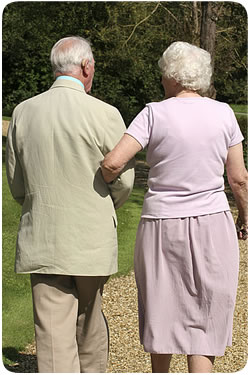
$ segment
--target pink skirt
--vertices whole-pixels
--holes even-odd
[[[232,346],[232,334],[233,318],[238,282],[239,254],[238,242],[234,222],[230,211],[196,217],[169,219],[150,219],[142,218],[138,227],[135,251],[135,274],[138,291],[139,323],[140,339],[146,352],[164,354],[175,354],[223,356],[226,346]]]

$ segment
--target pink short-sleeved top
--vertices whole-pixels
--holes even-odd
[[[243,141],[243,137],[233,111],[227,104],[204,97],[196,97],[180,98],[174,97],[163,101],[147,104],[145,108],[140,112],[132,122],[126,132],[137,140],[143,148],[147,147],[147,162],[150,168],[148,179],[148,191],[145,196],[142,212],[142,218],[178,218],[204,215],[229,210],[229,205],[224,190],[224,181],[223,174],[229,148]]]

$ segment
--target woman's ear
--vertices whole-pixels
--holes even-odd
[[[172,83],[174,87],[178,86],[179,84],[174,78],[170,79],[172,80]]]

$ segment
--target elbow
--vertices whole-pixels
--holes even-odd
[[[233,177],[229,175],[228,177],[228,181],[230,185],[233,190],[246,190],[248,186],[248,174],[246,168],[241,174]]]

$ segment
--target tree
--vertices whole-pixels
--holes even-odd
[[[221,10],[223,6],[223,3],[213,2],[202,2],[201,6],[202,14],[201,22],[200,39],[200,47],[206,50],[210,53],[211,57],[212,73],[212,79],[210,87],[207,94],[209,97],[214,98],[216,97],[216,90],[214,86],[214,64],[215,54],[216,32],[216,24]]]
[[[247,99],[247,15],[245,9],[240,4],[232,2],[207,2],[206,6],[213,5],[212,12],[217,19],[207,12],[205,17],[205,3],[188,1],[182,2],[135,2],[124,1],[120,2],[76,2],[72,1],[58,2],[21,2],[8,3],[3,13],[2,51],[3,59],[3,112],[9,115],[19,102],[48,89],[53,81],[49,59],[51,47],[59,39],[68,35],[79,35],[90,39],[96,62],[96,71],[93,86],[93,95],[118,107],[127,125],[145,104],[152,101],[158,101],[163,98],[158,61],[164,50],[174,41],[180,40],[199,45],[213,53],[214,63],[214,82],[218,99],[230,102],[245,103]],[[204,32],[206,21],[215,26],[214,47],[203,44],[200,37],[201,27],[208,44],[211,33],[208,28]],[[217,12],[216,4],[221,4]]]
[[[222,13],[217,22],[217,36],[214,74],[215,80],[215,84],[217,91],[217,99],[231,103],[247,103],[248,94],[247,91],[247,47],[247,14],[245,8],[239,4],[231,2],[223,3]]]

